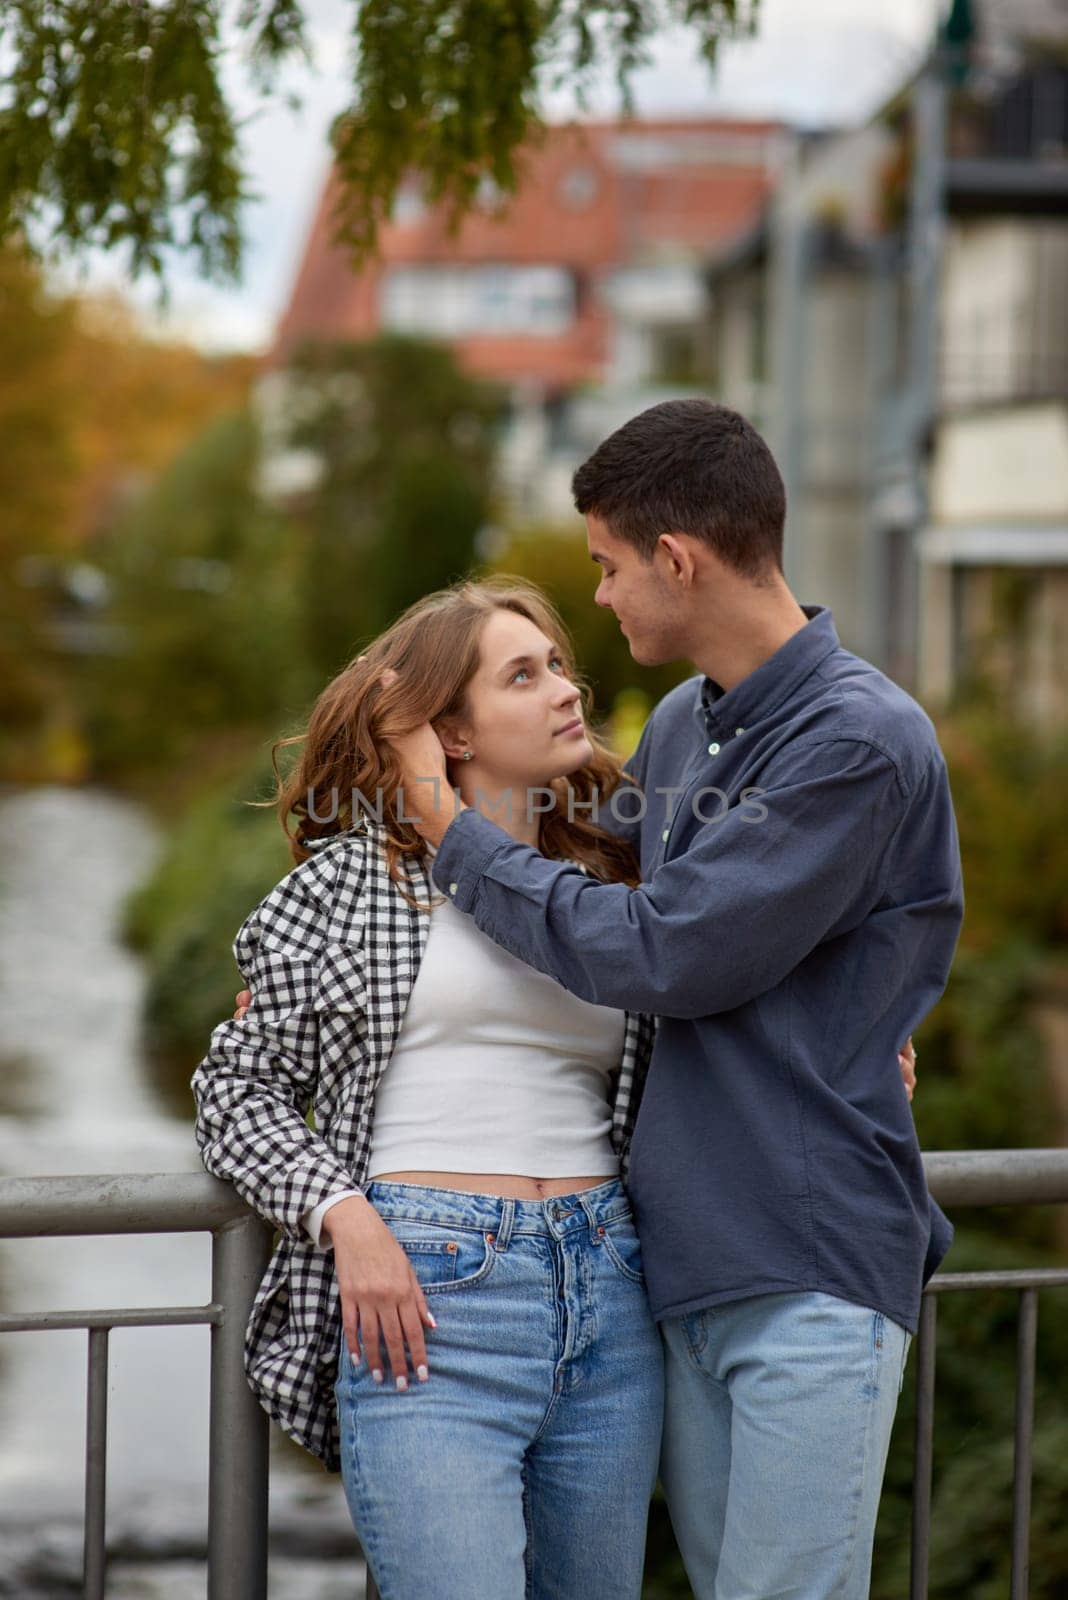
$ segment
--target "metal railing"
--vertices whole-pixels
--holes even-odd
[[[1038,1291],[1068,1285],[1068,1268],[1021,1271],[936,1273],[923,1296],[916,1351],[917,1383],[913,1488],[910,1600],[927,1600],[930,1545],[937,1318],[938,1301],[942,1293],[1001,1288],[1019,1291],[1010,1600],[1028,1600],[1029,1545]],[[926,1155],[925,1166],[931,1191],[940,1204],[951,1212],[963,1207],[1068,1203],[1068,1149],[948,1153]]]
[[[173,1175],[0,1178],[0,1238],[206,1231],[212,1232],[212,1299],[204,1306],[0,1314],[0,1332],[84,1327],[89,1333],[85,1515],[85,1600],[103,1600],[106,1562],[105,1517],[108,1331],[113,1327],[206,1324],[211,1326],[208,1600],[265,1600],[267,1589],[267,1418],[245,1383],[243,1356],[244,1330],[252,1300],[270,1254],[271,1233],[227,1185],[205,1175]],[[929,1560],[938,1300],[944,1293],[993,1288],[1015,1289],[1020,1295],[1018,1340],[1010,1600],[1027,1600],[1038,1292],[1043,1288],[1068,1285],[1066,1269],[936,1274],[924,1294],[916,1346],[917,1381],[910,1600],[927,1600]],[[924,1158],[932,1194],[948,1210],[979,1206],[1068,1203],[1068,1149],[937,1153]],[[368,1572],[366,1600],[379,1600]]]
[[[265,1600],[267,1560],[268,1419],[245,1382],[243,1359],[244,1331],[252,1301],[270,1256],[271,1232],[229,1186],[205,1174],[0,1178],[0,1238],[211,1231],[212,1239],[211,1299],[206,1305],[165,1307],[0,1313],[0,1332],[82,1328],[88,1330],[87,1440],[85,1485],[84,1600],[104,1600],[106,1565],[105,1516],[107,1448],[108,1335],[116,1327],[209,1324],[211,1331],[210,1374],[208,1573],[208,1600]]]

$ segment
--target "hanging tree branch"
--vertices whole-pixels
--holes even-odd
[[[305,0],[68,0],[0,0],[0,238],[24,231],[79,252],[91,246],[128,247],[132,270],[162,272],[164,251],[173,247],[194,252],[205,276],[235,278],[241,265],[241,207],[250,198],[240,156],[239,129],[221,84],[224,25],[244,44],[256,83],[267,91],[285,62],[308,52]],[[506,193],[515,188],[517,150],[539,127],[537,96],[544,86],[572,82],[580,103],[596,73],[611,68],[629,105],[629,84],[655,33],[672,24],[690,25],[699,51],[711,64],[721,39],[752,31],[759,0],[353,0],[353,94],[351,106],[335,122],[331,136],[340,183],[339,230],[356,258],[370,250],[407,171],[420,171],[429,200],[445,202],[456,220],[470,207],[480,182],[489,177]]]

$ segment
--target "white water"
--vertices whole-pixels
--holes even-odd
[[[170,1113],[146,1081],[138,1045],[144,978],[139,961],[117,942],[123,899],[150,871],[160,841],[142,810],[102,790],[40,789],[13,792],[0,801],[0,1175],[197,1171],[199,1167],[188,1121]],[[202,1547],[207,1514],[208,1330],[204,1328],[119,1329],[110,1335],[108,1541],[136,1547],[146,1559],[114,1561],[107,1594],[159,1600],[197,1600],[206,1593],[202,1561],[176,1559]],[[87,1338],[82,1330],[0,1335],[0,1592],[25,1600],[76,1593],[80,1558]],[[210,1240],[202,1235],[0,1241],[0,1304],[8,1311],[204,1303],[210,1296]],[[323,1560],[272,1555],[270,1600],[357,1600],[363,1579],[339,1483],[287,1447],[272,1465],[272,1527],[313,1557],[318,1547],[341,1559]]]

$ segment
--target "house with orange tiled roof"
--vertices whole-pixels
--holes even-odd
[[[503,443],[502,473],[514,506],[524,514],[549,515],[570,509],[566,488],[575,451],[564,446],[558,464],[550,460],[570,396],[600,391],[615,411],[624,392],[629,415],[667,382],[676,392],[703,372],[702,341],[708,338],[706,262],[750,231],[763,212],[780,160],[786,130],[775,122],[709,118],[692,120],[627,120],[551,126],[521,154],[519,192],[507,198],[488,183],[458,230],[450,231],[443,206],[427,205],[417,173],[408,178],[380,238],[376,258],[357,269],[332,236],[337,177],[327,180],[285,311],[280,320],[268,365],[280,373],[303,340],[361,339],[388,329],[446,340],[467,370],[506,384],[513,396],[512,424]]]

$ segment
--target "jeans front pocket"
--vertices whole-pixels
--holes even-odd
[[[607,1257],[622,1275],[631,1282],[644,1285],[644,1278],[639,1237],[632,1218],[627,1214],[599,1226],[598,1231]]]
[[[405,1253],[424,1293],[434,1293],[460,1289],[481,1281],[488,1275],[497,1258],[491,1237],[482,1231],[467,1226],[459,1227],[447,1222],[426,1222],[400,1217],[384,1216],[384,1220]]]
[[[903,1388],[907,1361],[913,1335],[904,1329],[904,1339],[898,1393],[900,1394]]]

